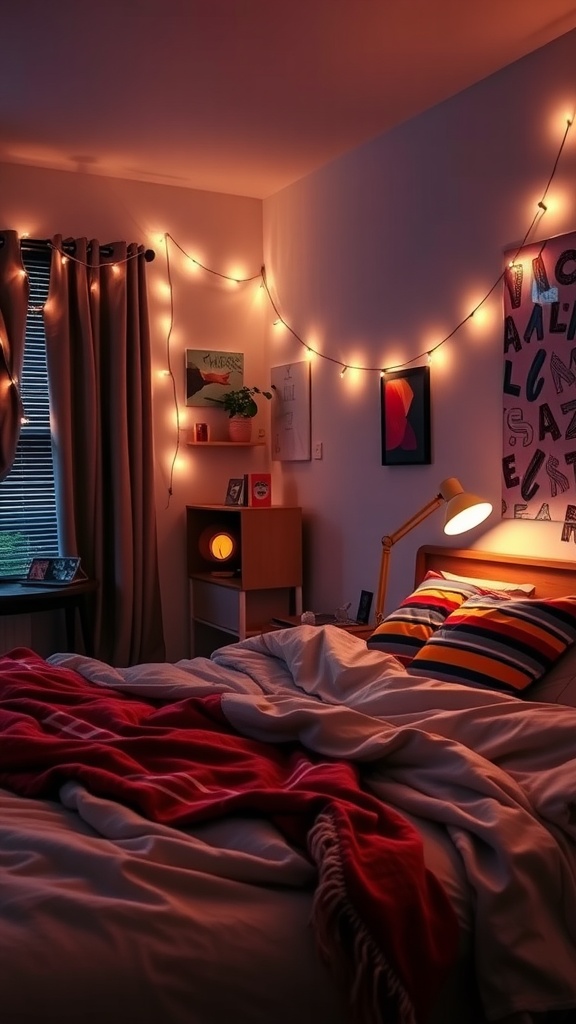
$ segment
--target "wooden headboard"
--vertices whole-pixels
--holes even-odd
[[[415,577],[415,585],[421,582],[428,570],[444,570],[458,575],[478,578],[509,581],[515,583],[532,583],[535,587],[534,597],[550,598],[576,594],[576,562],[549,559],[543,560],[534,557],[502,554],[469,549],[457,549],[440,546],[423,546],[418,549],[416,558]]]

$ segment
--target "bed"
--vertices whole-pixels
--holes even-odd
[[[428,546],[418,552],[414,590],[366,642],[333,626],[303,626],[266,633],[220,649],[211,658],[119,669],[78,654],[60,653],[45,660],[23,648],[0,657],[0,1003],[2,1024],[132,1024],[422,1024],[557,1024],[576,1021],[576,576],[572,564]]]

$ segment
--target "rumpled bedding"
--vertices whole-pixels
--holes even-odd
[[[32,651],[23,648],[0,657],[0,784],[23,797],[54,797],[66,782],[81,782],[92,796],[107,798],[137,810],[151,821],[176,827],[251,814],[270,820],[296,847],[308,851],[317,871],[312,922],[322,954],[353,992],[358,1024],[381,1024],[385,1019],[411,1024],[428,1016],[457,952],[458,927],[451,905],[434,875],[426,867],[419,835],[402,817],[360,786],[353,762],[310,754],[294,743],[271,744],[239,735],[222,715],[221,695],[194,696],[181,700],[149,700],[99,686],[66,667],[49,664]]]
[[[257,636],[214,652],[211,659],[184,660],[175,666],[144,666],[118,671],[75,655],[57,656],[58,664],[66,664],[99,683],[143,694],[221,692],[223,713],[241,734],[278,742],[295,739],[314,752],[362,763],[364,783],[386,803],[444,826],[461,860],[474,906],[474,956],[483,1008],[488,1021],[523,1012],[535,1014],[576,1008],[576,710],[525,701],[505,694],[408,676],[393,656],[367,650],[356,638],[334,628],[302,627]]]
[[[215,652],[212,658],[118,669],[75,655],[59,655],[50,660],[67,665],[100,684],[147,696],[222,693],[222,710],[232,726],[244,735],[276,743],[296,740],[312,751],[361,763],[363,783],[373,792],[400,810],[433,821],[446,830],[463,866],[473,903],[473,941],[475,968],[484,1014],[488,1020],[500,1020],[516,1013],[546,1013],[576,1008],[576,710],[524,701],[501,693],[409,677],[393,657],[369,650],[354,637],[333,627],[299,627],[254,637]]]

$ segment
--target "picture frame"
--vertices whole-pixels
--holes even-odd
[[[238,478],[230,478],[228,484],[225,500],[225,505],[239,505],[243,504],[244,477]]]
[[[29,565],[27,575],[27,583],[46,583],[63,586],[73,582],[80,573],[80,558],[67,556],[57,557],[47,557],[40,556],[32,558]]]
[[[361,590],[357,614],[356,617],[356,622],[360,624],[368,624],[369,620],[373,597],[373,593],[365,590]]]
[[[272,434],[271,457],[273,461],[311,461],[311,369],[309,361],[303,360],[298,362],[271,367],[271,386],[273,393],[271,428]]]
[[[219,401],[227,391],[241,388],[244,382],[244,353],[209,349],[198,350],[187,348],[185,352],[185,402],[187,406],[202,408],[214,408],[214,401]]]
[[[381,379],[381,421],[382,465],[393,466],[431,464],[430,387],[430,369],[427,365],[386,372]]]

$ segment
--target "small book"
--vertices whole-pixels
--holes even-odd
[[[272,502],[271,485],[271,473],[250,473],[244,475],[244,504],[253,507],[264,507],[271,506]]]

